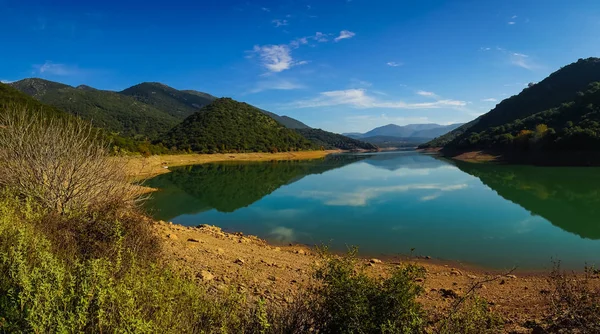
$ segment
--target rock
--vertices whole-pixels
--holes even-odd
[[[425,256],[425,259],[429,259],[427,260],[431,259],[431,256]]]
[[[510,274],[505,276],[508,278],[515,279],[518,277],[515,275]]]
[[[455,299],[459,297],[457,292],[451,289],[445,289],[443,288],[439,290],[439,291],[443,298],[453,298]]]
[[[369,262],[373,264],[378,264],[382,263],[382,261],[378,259],[374,258],[372,260],[371,258]]]
[[[200,241],[196,239],[192,238],[188,238],[187,241],[190,242],[199,243]]]
[[[371,267],[372,267],[376,266],[372,263],[370,262],[365,265]]]
[[[297,250],[294,252],[297,254],[304,255],[307,253],[302,249]]]
[[[419,277],[420,278],[417,278],[413,281],[416,282],[424,282],[424,279]]]
[[[461,271],[456,269],[452,268],[450,272],[450,275],[461,276],[463,275]]]
[[[201,272],[196,275],[196,277],[198,277],[202,279],[202,280],[206,282],[210,281],[214,279],[214,275],[208,271],[204,270],[201,271]]]
[[[466,276],[470,279],[478,279],[478,276],[472,275],[468,275]]]
[[[506,284],[506,280],[502,279],[499,283],[501,285],[502,285]]]
[[[177,235],[173,234],[169,234],[166,236],[170,239],[174,240],[178,240],[178,239]]]
[[[224,254],[225,250],[224,252],[224,249],[220,248],[217,248],[216,252],[219,254]]]
[[[281,251],[281,248],[279,247],[275,247],[273,250],[277,252]]]
[[[245,263],[245,261],[243,259],[239,258],[238,258],[233,262],[240,265],[244,265]]]
[[[268,278],[268,280],[272,281],[276,281],[277,280],[275,276],[271,275],[269,275]]]

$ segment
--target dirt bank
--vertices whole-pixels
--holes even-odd
[[[312,282],[311,272],[320,259],[313,249],[298,245],[281,247],[274,246],[256,237],[223,232],[217,227],[204,225],[198,228],[187,227],[161,222],[156,225],[156,230],[163,241],[164,258],[186,274],[212,289],[224,289],[229,286],[234,286],[240,291],[247,292],[250,298],[261,297],[276,303],[291,303],[299,292]],[[493,310],[502,315],[506,321],[506,331],[530,332],[521,326],[528,320],[540,319],[546,307],[544,294],[548,293],[550,287],[545,273],[527,274],[516,271],[506,277],[505,273],[462,267],[439,263],[433,259],[412,259],[386,258],[380,263],[371,264],[369,259],[362,259],[360,265],[364,266],[369,274],[385,276],[390,269],[399,264],[411,262],[420,264],[427,269],[427,277],[422,283],[426,292],[420,300],[428,310],[435,313],[448,308],[456,299],[448,295],[447,291],[452,291],[459,296],[465,293],[475,284],[489,278],[497,277],[495,281],[485,282],[477,293],[489,301]]]
[[[192,154],[170,155],[160,155],[147,157],[137,156],[118,158],[125,160],[125,169],[128,175],[134,178],[142,179],[170,172],[167,168],[171,167],[215,162],[230,161],[261,161],[284,160],[309,160],[322,158],[332,153],[341,152],[337,150],[327,150],[325,151],[309,151],[291,152],[269,153],[242,153],[220,154]]]

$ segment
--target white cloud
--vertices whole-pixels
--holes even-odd
[[[286,26],[288,25],[288,21],[284,19],[285,20],[275,19],[271,21],[273,23],[275,27]]]
[[[323,34],[322,32],[316,32],[315,36],[313,38],[315,41],[320,42],[327,42],[328,40],[327,34]]]
[[[419,90],[421,91],[417,91],[416,94],[421,96],[428,97],[436,98],[438,97],[435,93],[426,91]]]
[[[10,84],[11,83],[15,81],[5,80],[0,80],[0,83],[6,84]]]
[[[288,104],[288,107],[295,108],[309,108],[344,105],[356,108],[380,108],[403,109],[429,109],[461,107],[466,105],[466,101],[461,101],[446,99],[432,102],[414,103],[408,103],[401,101],[383,101],[368,95],[366,89],[349,89],[347,90],[329,91],[320,93],[318,97],[311,99],[296,101]]]
[[[255,45],[253,51],[254,54],[258,54],[260,58],[262,65],[266,68],[271,72],[281,72],[289,69],[294,66],[306,64],[308,62],[304,61],[295,62],[292,57],[290,47],[287,45],[269,45],[261,46]]]
[[[343,30],[339,33],[341,34],[333,40],[336,42],[337,42],[344,39],[348,39],[354,37],[355,35],[355,33],[347,30]]]
[[[265,7],[262,7],[261,10],[265,12],[270,12],[270,9]]]
[[[513,25],[517,23],[513,21],[509,21],[508,24],[509,25]]]
[[[513,65],[521,67],[530,70],[534,69],[537,66],[531,62],[528,58],[529,58],[529,56],[524,54],[518,53],[512,53],[511,56],[511,62]]]
[[[515,19],[519,16],[515,15],[514,15],[510,18],[513,19]]]
[[[493,98],[486,98],[481,100],[483,102],[497,102],[497,99]]]
[[[402,63],[394,62],[388,62],[385,64],[389,65],[387,66],[396,67],[404,65]]]
[[[436,190],[439,192],[444,192],[455,191],[467,188],[467,184],[444,185],[442,184],[410,184],[406,185],[401,185],[381,187],[360,188],[353,192],[341,192],[319,191],[303,191],[297,197],[315,199],[323,201],[325,205],[334,206],[366,206],[369,201],[386,194],[404,192],[418,190]],[[433,195],[429,196],[425,196],[426,200],[431,200]]]
[[[272,80],[268,81],[261,81],[257,83],[255,87],[247,92],[251,94],[269,90],[293,90],[306,88],[305,86],[291,81],[285,80]]]
[[[64,64],[57,64],[47,60],[44,64],[38,65],[40,64],[33,65],[34,70],[34,74],[44,75],[66,76],[70,76],[79,75],[83,73],[83,71],[77,67]]]
[[[481,47],[480,50],[483,51],[489,51],[492,49],[489,47]]]
[[[303,38],[298,38],[292,41],[291,41],[289,45],[293,48],[297,48],[301,46],[301,45],[305,45],[308,44],[308,38],[306,37],[301,37]]]

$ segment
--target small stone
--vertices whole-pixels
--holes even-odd
[[[177,235],[173,234],[168,234],[167,236],[169,239],[176,240],[178,239]]]
[[[478,279],[478,276],[474,275],[468,275],[466,276],[470,279]]]
[[[425,256],[425,259],[429,259],[427,260],[431,259],[431,256]]]
[[[372,267],[376,266],[372,263],[370,262],[365,265],[371,267]]]
[[[277,280],[275,276],[271,275],[269,275],[268,278],[268,280],[272,281],[276,281]]]
[[[188,238],[187,241],[190,242],[199,243],[200,241],[196,239],[192,238]]]
[[[225,250],[224,252],[224,249],[220,248],[217,248],[216,252],[219,254],[224,254]]]
[[[499,283],[501,285],[507,284],[506,283],[506,282],[503,278]]]
[[[459,298],[458,293],[451,289],[443,289],[443,288],[439,290],[439,291],[444,298]]]
[[[450,272],[451,275],[460,276],[462,276],[462,272],[459,270],[452,268]]]
[[[235,260],[234,263],[241,265],[245,264],[245,261],[243,259],[239,258]]]
[[[369,262],[373,264],[378,264],[382,263],[382,261],[378,259],[374,258],[372,260],[371,258]]]
[[[510,274],[505,276],[508,278],[515,279],[518,277],[516,275]]]
[[[273,250],[277,252],[281,251],[281,248],[279,247],[275,247]]]
[[[307,253],[302,249],[299,249],[298,251],[297,249],[295,253],[297,254],[304,255]]]
[[[417,278],[413,281],[416,282],[424,282],[424,279],[419,277],[420,278]]]
[[[205,282],[210,281],[214,279],[214,275],[208,271],[204,270],[202,270],[199,274],[195,275],[200,278]]]

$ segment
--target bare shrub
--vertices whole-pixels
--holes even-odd
[[[560,263],[556,263],[550,277],[550,281],[553,287],[552,291],[548,295],[548,303],[550,306],[550,311],[546,319],[546,333],[600,333],[600,288],[593,284],[592,276],[596,275],[596,271],[591,268],[586,268],[585,274],[570,274],[565,272],[560,269]]]
[[[135,187],[128,182],[123,163],[108,156],[109,143],[104,140],[100,132],[85,121],[75,118],[54,118],[43,115],[41,111],[33,111],[17,105],[8,105],[0,115],[0,184],[21,196],[34,199],[44,207],[63,214],[67,212],[86,209],[92,206],[103,206],[109,203],[133,204],[137,199]]]

